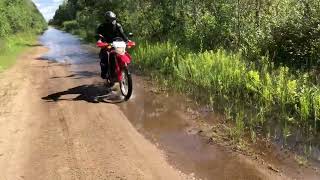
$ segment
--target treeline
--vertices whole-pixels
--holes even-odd
[[[4,0],[6,1],[1,0],[0,3],[0,39],[4,38],[4,37],[22,32],[26,32],[28,31],[38,33],[44,30],[47,26],[45,20],[35,5],[31,0]]]
[[[165,40],[169,39],[190,47],[195,50],[214,50],[218,48],[222,48],[233,51],[241,51],[243,55],[252,60],[254,60],[261,56],[267,56],[276,63],[298,68],[308,68],[318,65],[320,54],[320,1],[316,0],[187,0],[120,0],[116,1],[102,0],[97,1],[91,0],[69,0],[60,7],[51,23],[59,26],[63,26],[68,30],[76,30],[78,34],[91,39],[95,28],[103,19],[103,13],[107,10],[113,10],[118,14],[125,28],[146,39],[157,40]]]

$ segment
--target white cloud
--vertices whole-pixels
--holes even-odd
[[[63,3],[63,0],[32,0],[36,5],[47,21],[51,19],[54,16],[55,12],[59,6],[59,5]]]

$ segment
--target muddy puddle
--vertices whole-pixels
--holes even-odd
[[[167,94],[164,92],[159,92],[146,81],[144,77],[134,76],[134,90],[132,98],[128,102],[116,103],[119,107],[139,132],[165,152],[168,160],[172,165],[187,174],[191,174],[198,178],[205,179],[266,179],[266,174],[281,178],[281,173],[276,174],[265,166],[260,165],[221,146],[210,143],[208,143],[208,138],[198,135],[200,130],[195,124],[197,121],[194,114],[188,110],[192,109],[196,109],[192,102],[182,96],[174,94]],[[51,28],[40,38],[40,42],[49,48],[49,52],[42,58],[52,61],[63,63],[70,68],[70,75],[56,78],[69,78],[84,84],[101,84],[102,80],[99,77],[99,71],[97,50],[81,43],[79,39],[71,35],[52,28]],[[288,168],[286,173],[292,173],[294,177],[300,178],[305,177],[308,179],[318,179],[312,172],[310,176],[305,176],[305,172],[292,168]],[[209,120],[214,122],[216,117],[221,117],[212,112],[208,114]]]
[[[177,95],[169,95],[157,93],[147,88],[145,83],[140,77],[135,77],[135,96],[130,101],[119,105],[127,117],[136,127],[140,131],[149,139],[155,143],[166,152],[169,161],[184,172],[188,174],[193,174],[202,179],[265,179],[255,167],[247,163],[242,159],[238,157],[231,152],[227,152],[223,147],[215,146],[209,143],[207,138],[198,135],[199,129],[193,127],[194,119],[193,114],[185,112],[191,107],[188,107],[189,101]]]
[[[82,43],[80,39],[68,33],[63,32],[53,28],[49,28],[39,39],[40,43],[49,49],[48,53],[47,53],[40,58],[48,60],[50,61],[67,64],[89,64],[93,62],[93,61],[97,61],[97,56],[94,49],[89,46]]]

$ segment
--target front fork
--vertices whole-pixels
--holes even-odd
[[[118,62],[119,60],[117,59],[117,55],[115,54],[111,54],[113,53],[109,51],[107,52],[106,52],[108,56],[108,67],[109,81],[112,82],[116,82],[116,81],[120,82],[122,80],[121,69]],[[114,58],[114,68],[116,69],[112,70],[111,61],[112,61],[111,58]]]
[[[127,64],[125,60],[122,60],[120,56],[113,52],[108,52],[108,57],[109,55],[108,59],[109,69],[110,76],[111,74],[111,69],[110,71],[111,67],[110,62],[111,53],[113,58],[114,58],[115,64],[114,70],[115,74],[114,75],[118,76],[111,79],[117,78],[117,81],[120,82],[121,82],[123,78],[122,75],[122,71],[124,68],[128,69],[128,62]],[[112,77],[111,75],[110,77]]]
[[[122,74],[122,70],[125,68],[129,68],[128,67],[127,63],[119,64],[118,60],[119,62],[120,60],[116,58],[116,62],[115,67],[116,65],[115,69],[116,68],[115,72],[116,71],[118,81],[121,82],[123,78]]]

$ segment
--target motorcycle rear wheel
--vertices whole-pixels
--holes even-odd
[[[132,82],[132,77],[128,69],[127,68],[128,67],[123,68],[122,72],[122,79],[120,83],[120,90],[122,94],[124,97],[125,101],[129,100],[130,96],[131,97],[133,89]]]

